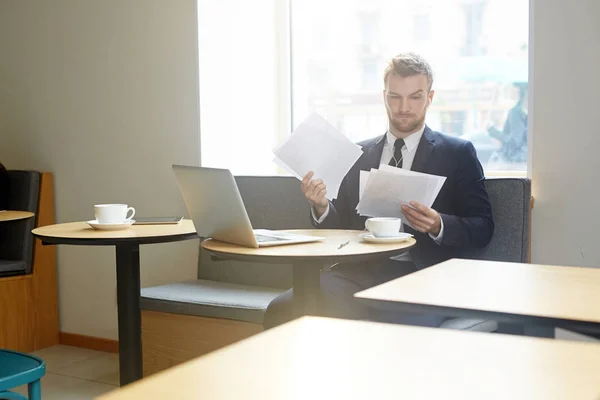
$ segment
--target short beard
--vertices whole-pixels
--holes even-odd
[[[405,134],[410,134],[416,132],[423,124],[425,120],[425,113],[422,117],[411,124],[407,127],[402,126],[394,121],[388,114],[388,117],[390,126],[392,126],[398,133]]]

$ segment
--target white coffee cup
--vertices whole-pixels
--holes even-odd
[[[372,233],[376,237],[388,237],[397,236],[400,230],[401,226],[401,218],[381,217],[375,218],[370,218],[365,222],[365,226],[368,231]]]
[[[98,223],[103,224],[119,224],[128,222],[132,219],[135,214],[135,209],[132,207],[130,207],[126,204],[99,204],[94,206],[94,211],[95,217]],[[131,215],[127,217],[128,211],[131,211]]]

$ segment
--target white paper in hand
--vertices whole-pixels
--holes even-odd
[[[364,191],[368,182],[370,172],[368,171],[361,170],[359,173],[359,202],[362,197]]]
[[[340,185],[344,177],[362,154],[360,146],[356,145],[318,114],[314,113],[299,125],[285,142],[274,150],[275,157],[274,162],[300,180],[310,171],[314,172],[314,179],[322,179],[327,188],[327,198],[331,200],[337,197]]]
[[[422,199],[415,198],[414,200],[428,207],[432,206],[446,180],[446,177],[418,172],[410,170],[398,168],[384,164],[379,167],[381,171],[394,173],[399,175],[406,176],[421,177],[425,181],[424,188],[425,193]]]
[[[410,201],[416,201],[430,208],[444,183],[446,178],[382,165],[379,170],[373,169],[369,172],[361,171],[359,197],[360,201],[356,209],[360,215],[372,217],[397,217],[402,219],[405,224],[410,225],[401,209],[401,205],[410,205]]]

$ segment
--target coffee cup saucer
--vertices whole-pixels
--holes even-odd
[[[364,241],[370,243],[397,243],[405,241],[413,237],[413,235],[409,233],[403,232],[399,232],[395,236],[376,237],[370,232],[364,232],[358,236]]]
[[[91,220],[86,223],[96,230],[113,231],[127,229],[136,221],[134,220],[127,220],[121,223],[100,223],[96,220]]]

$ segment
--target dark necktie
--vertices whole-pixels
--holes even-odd
[[[391,160],[390,159],[389,165],[400,168],[402,168],[402,161],[403,159],[401,150],[404,145],[405,144],[403,139],[396,139],[396,140],[394,144],[394,155]]]

